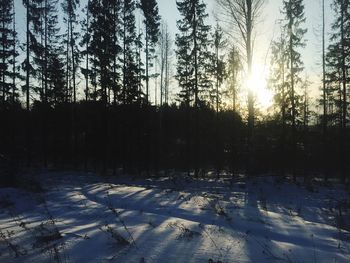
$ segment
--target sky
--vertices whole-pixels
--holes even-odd
[[[322,0],[304,0],[306,21],[305,26],[308,30],[306,36],[307,44],[305,49],[301,50],[305,66],[305,73],[308,77],[309,81],[311,81],[310,94],[317,96],[319,93],[321,74],[321,28],[321,8]],[[270,61],[269,57],[270,53],[270,45],[272,40],[279,36],[279,25],[275,22],[282,18],[280,11],[282,7],[282,0],[267,0],[263,10],[257,30],[257,34],[255,42],[254,57],[254,63],[262,78],[267,78]],[[175,39],[175,35],[177,31],[176,21],[180,19],[180,15],[176,7],[176,0],[158,0],[159,10],[161,16],[168,25],[173,39]],[[25,32],[25,10],[22,4],[22,0],[15,0],[16,8],[16,16],[17,28],[21,41],[24,42]],[[207,11],[209,15],[208,23],[215,24],[215,13],[217,13],[218,7],[215,0],[203,0],[207,5]],[[330,25],[332,21],[333,13],[330,6],[332,0],[325,0],[326,4],[326,32],[330,32]],[[81,7],[86,6],[87,0],[81,0]],[[64,28],[63,23],[60,28]]]

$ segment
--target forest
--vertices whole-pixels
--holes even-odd
[[[323,32],[322,64],[323,72],[320,81],[319,97],[308,96],[308,84],[302,73],[304,68],[301,52],[306,43],[304,36],[306,32],[303,1],[283,1],[281,12],[284,18],[280,23],[280,33],[271,44],[270,72],[267,82],[273,96],[273,113],[266,114],[255,107],[256,93],[242,80],[251,78],[253,65],[254,31],[265,1],[252,1],[251,11],[232,1],[218,0],[217,4],[221,10],[216,25],[210,25],[205,3],[201,1],[176,1],[181,19],[176,22],[178,31],[174,40],[167,29],[166,18],[160,17],[157,1],[61,1],[29,0],[23,2],[26,25],[24,36],[19,40],[15,18],[15,1],[1,1],[1,59],[1,105],[1,154],[8,159],[25,166],[81,169],[115,173],[119,170],[135,173],[155,174],[173,169],[186,171],[197,176],[212,171],[235,174],[240,172],[255,173],[290,174],[301,176],[336,176],[346,180],[348,172],[348,90],[350,6],[347,1],[333,1],[332,6],[338,16],[333,18],[332,32]],[[247,89],[247,108],[239,107],[238,89]],[[235,36],[228,35],[224,22],[219,22],[227,20],[241,30],[234,30]],[[150,89],[155,89],[155,100],[150,98]],[[330,46],[325,46],[325,37],[329,37]],[[252,79],[250,86],[259,85]],[[242,40],[235,44],[232,39]]]
[[[350,157],[349,103],[350,97],[350,0],[321,0],[309,2],[305,0],[0,0],[0,262],[193,262],[350,262],[350,203],[349,199]],[[318,44],[316,52],[308,54],[310,38]],[[308,21],[316,18],[317,30]],[[265,25],[264,20],[272,21],[273,29]]]

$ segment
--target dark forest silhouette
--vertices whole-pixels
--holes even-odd
[[[161,20],[156,0],[110,0],[88,1],[78,18],[79,0],[60,1],[56,0],[24,0],[27,21],[25,43],[19,43],[16,28],[14,0],[0,1],[0,151],[2,162],[15,167],[43,167],[55,169],[73,169],[99,172],[103,174],[122,174],[166,175],[170,171],[182,171],[197,177],[206,175],[208,171],[215,171],[217,175],[242,173],[255,174],[269,174],[303,176],[307,181],[316,176],[341,178],[345,182],[349,177],[349,116],[350,4],[349,0],[334,0],[332,6],[338,15],[334,18],[329,47],[324,46],[326,33],[323,25],[323,79],[322,96],[316,99],[323,113],[314,113],[316,121],[312,122],[306,81],[302,79],[303,62],[300,50],[305,46],[304,9],[303,0],[284,0],[282,12],[285,18],[281,25],[281,34],[272,44],[271,73],[269,84],[274,92],[275,114],[259,120],[252,93],[248,92],[248,121],[236,110],[238,73],[246,68],[248,76],[251,72],[254,45],[251,38],[258,14],[257,10],[263,8],[263,0],[244,0],[245,12],[240,18],[229,12],[234,25],[245,29],[237,37],[245,40],[244,53],[240,53],[235,45],[230,44],[219,22],[213,27],[207,23],[208,12],[204,3],[198,0],[177,0],[177,6],[182,19],[178,21],[178,31],[173,47],[166,26]],[[160,76],[160,103],[152,105],[150,101],[150,81]],[[175,78],[181,88],[174,101],[170,101],[169,92],[175,85],[170,82],[170,66],[176,69]],[[217,0],[223,12],[237,8],[235,0]],[[142,25],[137,28],[135,14],[139,8],[143,15]],[[63,12],[65,30],[59,30],[58,11]],[[157,73],[153,73],[155,57],[160,61]],[[228,99],[230,107],[223,108],[224,94]],[[84,89],[84,98],[78,98],[77,89]],[[176,63],[170,58],[175,48]]]

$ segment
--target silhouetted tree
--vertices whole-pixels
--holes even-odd
[[[146,81],[146,100],[148,103],[149,97],[149,60],[151,60],[155,52],[155,44],[157,43],[159,35],[160,19],[158,8],[156,0],[140,0],[140,7],[143,12],[144,16],[145,32],[145,39],[146,69],[146,77],[145,75]]]
[[[239,39],[244,49],[246,61],[247,78],[249,79],[252,73],[253,57],[254,36],[254,32],[256,29],[258,23],[258,19],[262,8],[266,0],[217,0],[217,2],[223,11],[223,21],[229,21],[230,28],[234,33],[235,37]],[[252,135],[254,124],[254,97],[251,89],[248,89],[248,124],[251,136]]]
[[[349,83],[348,76],[350,50],[349,52],[350,40],[350,3],[346,0],[334,0],[333,5],[336,15],[335,20],[332,25],[333,34],[331,36],[331,43],[328,48],[327,58],[328,76],[328,80],[331,86],[329,90],[330,95],[329,99],[332,99],[334,104],[338,110],[335,115],[338,120],[340,131],[340,135],[341,139],[339,140],[340,148],[340,159],[341,161],[340,166],[344,182],[346,180],[347,166],[346,164],[347,160],[347,142],[346,129],[348,110],[348,103],[347,84]]]
[[[171,42],[170,35],[168,31],[168,27],[166,23],[163,23],[161,27],[161,31],[159,43],[160,71],[160,105],[161,107],[164,103],[168,104],[169,89],[170,71],[171,49]]]
[[[62,3],[62,8],[65,14],[64,21],[67,27],[64,37],[67,48],[66,53],[67,62],[66,60],[67,70],[66,75],[71,76],[66,84],[68,91],[72,86],[72,91],[71,93],[72,97],[71,101],[76,102],[76,79],[77,67],[79,63],[79,51],[77,45],[76,40],[79,36],[79,33],[75,30],[78,24],[76,10],[81,0],[67,0]]]
[[[305,21],[303,0],[284,0],[283,5],[283,12],[285,16],[286,22],[285,27],[288,33],[287,38],[288,59],[289,63],[289,73],[287,76],[288,93],[291,104],[292,139],[292,154],[291,158],[295,163],[296,153],[296,132],[297,104],[296,85],[301,82],[299,74],[303,69],[303,63],[301,59],[301,55],[298,49],[304,47],[305,43],[304,36],[307,30],[302,28],[302,25]],[[295,164],[293,166],[293,170],[294,180],[296,180]]]
[[[208,96],[209,89],[211,86],[208,64],[210,55],[209,51],[210,43],[209,36],[210,26],[205,23],[205,19],[209,16],[206,13],[206,5],[198,0],[185,0],[181,1],[177,1],[177,7],[183,19],[177,21],[177,25],[180,32],[176,36],[176,42],[177,48],[176,52],[178,60],[177,73],[177,77],[181,90],[180,97],[184,98],[184,100],[188,105],[190,102],[192,97],[194,97],[195,119],[194,136],[194,147],[195,151],[194,156],[195,176],[198,176],[198,149],[199,145],[198,138],[198,109],[201,99],[204,101],[206,94]]]
[[[140,83],[139,84],[140,79],[138,77],[140,69],[137,61],[137,57],[138,47],[140,44],[140,36],[138,36],[136,32],[135,19],[134,11],[135,11],[135,0],[124,0],[122,7],[122,21],[121,36],[123,55],[121,59],[123,66],[122,68],[123,74],[122,100],[124,104],[131,104],[139,100],[141,94],[139,89]]]
[[[227,61],[227,74],[226,79],[228,83],[228,88],[231,95],[232,105],[232,110],[235,111],[237,110],[237,103],[238,83],[239,78],[238,80],[239,73],[242,69],[242,64],[241,60],[240,55],[237,48],[233,45],[228,54]]]
[[[0,41],[0,81],[1,85],[0,100],[2,104],[6,101],[13,103],[18,99],[18,95],[16,85],[16,79],[20,76],[16,64],[16,60],[18,53],[16,49],[17,35],[15,25],[15,17],[14,0],[9,0],[7,1],[2,1],[0,4],[0,32],[1,36]]]
[[[266,1],[264,0],[216,0],[222,10],[222,20],[228,22],[229,29],[235,39],[234,40],[239,42],[243,50],[244,57],[246,62],[246,79],[251,79],[252,74],[253,58],[254,36],[258,22],[258,19],[263,6]],[[253,134],[255,115],[255,110],[253,89],[250,87],[246,87],[248,95],[248,140],[247,144],[248,148],[249,156],[247,163],[247,169],[249,173],[253,170],[254,165],[253,150]]]

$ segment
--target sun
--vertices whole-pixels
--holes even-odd
[[[254,64],[252,68],[252,72],[250,77],[247,80],[247,84],[246,82],[247,88],[248,90],[252,91],[255,99],[255,103],[256,107],[266,111],[272,105],[273,101],[273,94],[271,90],[269,90],[267,84],[268,70],[267,68],[259,64]]]

